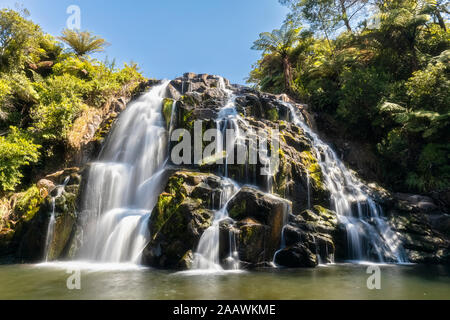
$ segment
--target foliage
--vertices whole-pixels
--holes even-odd
[[[58,38],[71,47],[71,48],[79,57],[84,56],[92,53],[104,51],[104,48],[107,44],[106,40],[98,37],[94,35],[87,31],[78,31],[67,29],[62,32],[63,35]]]
[[[13,190],[20,181],[23,175],[20,169],[24,166],[37,161],[40,153],[38,152],[39,146],[33,143],[29,135],[12,126],[9,133],[6,137],[0,136],[0,190],[4,191]]]
[[[284,78],[284,89],[289,92],[292,79],[291,74],[291,66],[288,55],[291,48],[297,44],[301,39],[300,32],[301,28],[296,28],[294,24],[289,22],[282,25],[281,29],[274,29],[271,33],[267,32],[261,33],[258,40],[255,41],[252,47],[253,50],[260,50],[266,54],[270,54],[279,56],[281,62]]]
[[[0,12],[0,194],[7,191],[12,191],[22,183],[30,181],[33,175],[55,162],[59,163],[71,147],[68,137],[74,123],[87,108],[101,108],[115,96],[130,96],[144,79],[136,64],[125,64],[123,68],[116,68],[114,64],[105,63],[91,58],[87,55],[102,50],[106,44],[104,40],[87,32],[78,32],[64,31],[62,38],[73,48],[74,53],[64,51],[62,45],[52,36],[43,32],[39,26],[27,19],[27,12],[18,12],[3,8]]]
[[[450,139],[450,80],[449,76],[450,48],[450,34],[446,22],[448,11],[443,2],[428,0],[381,0],[370,3],[365,1],[303,0],[280,0],[292,10],[287,20],[310,26],[311,33],[286,49],[292,68],[293,79],[288,90],[282,86],[283,68],[276,53],[267,52],[254,66],[250,74],[249,80],[265,91],[278,93],[286,92],[310,104],[314,112],[329,114],[339,124],[342,134],[370,143],[377,154],[385,173],[381,180],[392,187],[413,192],[425,192],[450,189],[449,143]],[[344,3],[345,10],[334,10]],[[353,15],[348,14],[353,10],[359,10]],[[353,9],[347,6],[354,4]],[[364,11],[366,16],[360,15]]]
[[[38,211],[40,207],[40,205],[44,200],[38,187],[34,186],[25,191],[21,193],[17,194],[17,198],[15,203],[14,210],[15,219],[17,220],[21,218],[25,221],[30,221]]]

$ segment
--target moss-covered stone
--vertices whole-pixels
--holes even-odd
[[[271,121],[277,121],[279,120],[279,116],[278,111],[276,108],[273,108],[266,111],[266,118]]]
[[[314,186],[320,189],[324,189],[323,177],[321,169],[319,164],[317,160],[311,151],[303,151],[301,154],[302,164],[305,166],[308,173]]]
[[[162,111],[166,124],[166,128],[168,129],[170,128],[170,124],[172,119],[172,115],[174,106],[174,100],[169,98],[165,98],[163,101],[163,104]]]
[[[26,222],[30,221],[39,210],[42,203],[43,203],[44,199],[41,194],[41,190],[38,187],[34,186],[23,192],[18,194],[16,200],[14,208],[14,213],[17,218],[21,219]]]
[[[282,198],[267,194],[250,187],[243,187],[233,198],[229,203],[227,207],[230,217],[236,220],[236,227],[239,231],[239,258],[246,264],[253,266],[259,263],[272,261],[274,253],[278,250],[281,242],[282,229],[286,221],[291,210],[291,203]]]
[[[211,226],[214,215],[213,209],[217,209],[220,205],[220,194],[224,189],[223,180],[213,174],[187,171],[180,171],[175,173],[170,177],[164,192],[159,197],[158,202],[152,213],[149,223],[151,235],[151,240],[144,251],[144,263],[157,268],[190,268],[190,256],[189,251],[194,252],[204,231]]]

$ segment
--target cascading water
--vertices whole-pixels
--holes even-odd
[[[225,220],[230,219],[228,215],[227,206],[232,197],[239,191],[238,185],[230,179],[225,179],[225,185],[220,197],[220,208],[215,214],[212,226],[207,229],[203,234],[199,242],[197,250],[195,254],[193,265],[194,269],[218,271],[223,270],[220,262],[219,253],[219,246],[220,242],[219,238],[220,234],[220,223]],[[236,249],[230,246],[230,252],[228,257],[229,263],[231,269],[239,269],[239,264],[238,258],[236,255]],[[231,233],[229,236],[232,237]]]
[[[356,261],[373,260],[373,256],[377,256],[378,262],[383,262],[387,259],[398,263],[402,263],[407,261],[401,244],[395,233],[391,230],[382,216],[382,209],[363,189],[364,185],[345,166],[333,150],[318,137],[304,121],[292,105],[288,103],[283,103],[290,109],[294,124],[302,128],[311,141],[321,168],[326,185],[331,194],[331,199],[332,203],[341,223],[346,226],[349,250],[349,258]]]
[[[140,263],[141,254],[149,238],[148,223],[150,215],[164,184],[168,144],[168,134],[162,114],[163,99],[169,82],[167,81],[162,84],[153,88],[136,101],[130,104],[120,116],[106,142],[97,162],[91,164],[89,169],[88,180],[83,199],[82,210],[83,223],[86,227],[86,235],[80,252],[79,259],[83,260],[103,262],[123,262]]]
[[[49,223],[47,228],[47,232],[45,246],[45,254],[44,252],[45,261],[48,261],[49,257],[49,254],[51,245],[54,235],[56,220],[56,199],[61,196],[63,191],[65,187],[68,183],[70,179],[69,175],[68,177],[66,177],[62,185],[57,186],[53,192],[55,192],[55,195],[51,197],[51,205],[52,211],[50,217]]]
[[[225,185],[221,193],[219,209],[215,214],[212,226],[207,229],[203,234],[198,245],[193,264],[193,268],[200,270],[221,271],[223,269],[220,263],[219,250],[220,238],[220,223],[227,219],[232,220],[228,215],[227,206],[229,202],[232,198],[240,189],[237,183],[232,180],[227,178],[228,174],[228,155],[233,153],[231,149],[237,144],[241,143],[242,138],[240,132],[238,121],[243,120],[236,111],[235,102],[236,97],[231,90],[227,89],[224,79],[219,76],[219,88],[227,95],[228,100],[224,107],[220,110],[216,121],[217,135],[217,145],[216,154],[223,154],[224,138],[226,136],[226,129],[231,128],[235,130],[235,134],[232,141],[227,141],[226,146],[226,154],[224,167]],[[239,261],[237,252],[234,239],[234,233],[230,231],[230,251],[227,259],[227,263],[230,269],[239,269]]]

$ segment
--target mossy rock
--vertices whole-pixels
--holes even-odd
[[[159,268],[168,269],[177,269],[190,266],[187,263],[186,258],[189,253],[195,250],[204,231],[211,226],[214,213],[213,211],[202,207],[201,200],[195,200],[190,198],[186,198],[174,209],[165,222],[159,229],[157,233],[152,236],[152,239],[145,249],[143,257],[143,262],[148,265]]]
[[[321,168],[316,158],[311,151],[303,151],[301,154],[302,163],[305,167],[312,183],[314,188],[321,189],[325,189],[324,183],[323,180],[323,176]]]
[[[23,192],[18,194],[16,202],[14,208],[14,212],[15,216],[21,219],[26,222],[32,220],[35,214],[39,211],[40,207],[44,200],[44,198],[42,197],[40,189],[34,186]]]
[[[282,229],[291,211],[292,204],[288,201],[282,198],[273,195],[267,194],[253,188],[245,186],[237,193],[229,203],[227,207],[230,217],[237,221],[237,227],[240,231],[239,240],[239,249],[240,259],[245,263],[252,265],[259,263],[272,261],[274,253],[278,250],[281,243],[281,239]],[[258,253],[263,253],[262,256]]]
[[[162,111],[166,124],[166,127],[169,131],[172,118],[173,111],[175,103],[174,99],[166,98],[163,100],[163,104]]]
[[[151,235],[151,240],[144,251],[143,259],[144,263],[153,267],[168,269],[184,269],[191,266],[189,251],[194,252],[204,231],[211,226],[214,215],[214,209],[218,209],[220,202],[220,195],[224,187],[224,181],[215,175],[207,173],[187,171],[177,171],[170,177],[163,193],[159,195],[158,201],[152,213],[149,223],[149,227]]]
[[[248,264],[255,265],[262,262],[271,260],[273,256],[272,254],[266,251],[266,242],[269,241],[270,229],[268,226],[250,220],[240,224],[239,229],[238,245],[239,255],[239,259],[245,263],[243,264]]]
[[[279,114],[277,108],[273,108],[266,111],[266,118],[271,121],[278,121],[279,119]]]

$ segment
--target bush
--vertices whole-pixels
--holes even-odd
[[[386,91],[389,86],[389,76],[380,70],[372,67],[363,69],[353,69],[345,71],[342,75],[342,84],[339,93],[340,94],[339,105],[337,111],[337,115],[351,127],[364,137],[368,137],[372,132],[372,124],[378,114],[377,105],[386,93]]]
[[[410,98],[410,106],[415,109],[426,109],[438,112],[446,112],[450,111],[450,84],[449,73],[446,66],[441,61],[436,63],[430,63],[426,69],[414,72],[412,76],[406,84],[407,93]]]
[[[38,149],[39,150],[40,146],[33,143],[31,137],[27,134],[12,126],[9,133],[6,137],[0,137],[0,190],[5,191],[13,191],[16,186],[20,183],[23,176],[22,172],[19,170],[24,166],[38,161],[39,155]]]

